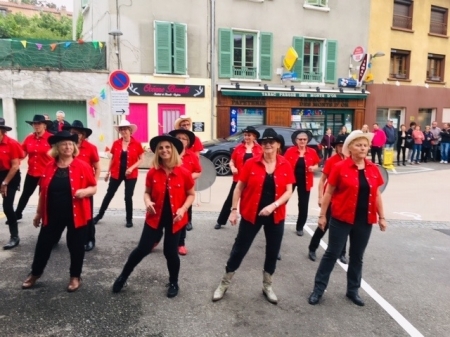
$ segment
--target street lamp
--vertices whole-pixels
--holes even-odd
[[[371,59],[376,57],[380,57],[385,56],[385,53],[381,51],[378,51],[380,52],[376,52],[376,53],[372,55],[371,53]]]
[[[117,56],[118,65],[118,69],[122,68],[121,67],[120,64],[120,43],[119,38],[124,34],[118,29],[117,29],[110,31],[108,34],[114,37],[114,46],[116,47],[116,51],[115,52]]]

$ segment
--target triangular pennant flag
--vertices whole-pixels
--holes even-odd
[[[71,44],[71,42],[66,42],[65,44],[65,48],[68,48]]]
[[[38,50],[41,50],[42,48],[42,44],[38,43],[36,43],[36,46]]]
[[[105,89],[102,89],[100,93],[100,98],[103,100],[105,100],[106,96],[106,92]]]
[[[84,40],[80,39],[79,39],[76,41],[80,44],[83,44],[84,42]]]
[[[101,122],[100,118],[97,122],[97,127],[100,128],[101,126]]]
[[[22,44],[25,49],[27,45],[27,41],[26,40],[22,40],[21,43]]]
[[[103,43],[101,42],[99,42],[99,46],[101,50],[103,47]]]
[[[110,149],[107,145],[105,148],[105,152],[110,152]]]
[[[94,97],[92,100],[92,101],[94,104],[94,105],[98,104],[98,97]]]
[[[97,41],[93,41],[92,43],[95,49],[99,48],[98,47],[98,42]]]
[[[92,99],[90,100],[89,100],[88,104],[91,106],[95,105],[94,104],[93,99]]]
[[[57,45],[56,43],[52,43],[54,44],[50,44],[51,50],[52,51],[54,51],[56,49]]]
[[[89,114],[93,117],[95,118],[95,112],[96,112],[94,108],[91,106],[89,109]]]
[[[101,134],[99,136],[99,141],[102,142],[104,141],[104,136],[105,135]]]

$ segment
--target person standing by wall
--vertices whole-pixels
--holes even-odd
[[[364,124],[361,129],[362,132],[365,133],[369,133],[369,126],[366,124]]]
[[[427,125],[424,132],[423,131],[424,137],[422,147],[421,161],[425,163],[427,163],[429,159],[431,161],[430,155],[432,144],[432,142],[434,138],[433,134],[429,125]]]
[[[406,148],[407,144],[406,145],[407,134],[406,125],[402,124],[399,131],[398,130],[397,143],[397,166],[400,166],[400,155],[402,155],[402,162],[403,166],[406,166],[405,159]]]
[[[332,134],[332,132],[331,128],[327,128],[326,133],[323,137],[320,144],[322,145],[323,149],[323,160],[324,166],[327,159],[328,158],[332,156],[333,148],[332,144],[335,142],[335,138]]]
[[[440,163],[442,163],[447,164],[449,160],[450,146],[450,131],[449,124],[444,122],[442,131],[440,132],[441,142],[440,146],[441,148],[441,159]]]
[[[24,154],[21,145],[15,140],[5,134],[13,129],[5,124],[4,118],[0,118],[0,180],[1,184],[0,191],[3,201],[3,211],[7,219],[10,233],[10,239],[8,243],[2,247],[6,250],[12,249],[19,245],[20,240],[18,231],[18,227],[16,215],[13,206],[15,195],[20,186],[20,160],[24,159]]]
[[[393,126],[393,120],[389,120],[385,126],[384,125],[383,130],[386,136],[385,148],[392,149],[394,146],[396,140],[395,135],[395,129]]]
[[[433,135],[433,139],[431,142],[431,153],[432,159],[434,162],[438,162],[438,151],[440,139],[440,135],[441,129],[437,126],[437,122],[435,121],[433,121],[431,127],[430,131],[431,131]]]
[[[416,124],[415,122],[411,122],[410,125],[409,129],[407,131],[406,146],[408,149],[408,153],[407,157],[408,159],[408,163],[411,164],[412,162],[413,151],[414,145],[414,140],[412,135],[414,130],[415,130]]]
[[[65,120],[65,115],[64,111],[60,110],[56,112],[56,120],[53,121],[53,127],[52,129],[55,133],[58,132],[62,131],[64,126],[69,126],[70,124],[66,121]]]
[[[413,152],[411,158],[411,164],[415,163],[416,164],[420,164],[420,157],[422,149],[422,145],[424,138],[424,134],[420,129],[420,125],[416,125],[414,130],[412,134],[412,136],[414,143],[413,148]]]
[[[378,163],[381,167],[382,165],[382,151],[383,147],[386,142],[386,135],[384,131],[380,129],[378,124],[374,122],[373,127],[373,137],[370,149],[371,153],[372,162],[375,163],[376,159],[377,156],[378,158]]]

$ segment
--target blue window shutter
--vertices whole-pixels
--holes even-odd
[[[187,72],[187,25],[183,24],[174,23],[173,25],[174,55],[173,53],[174,60],[173,65],[173,73],[176,74],[185,75]]]
[[[171,23],[167,22],[155,21],[154,25],[155,29],[154,44],[155,42],[155,73],[168,74],[172,73],[172,27]]]
[[[219,28],[219,63],[218,67],[219,73],[219,78],[232,78],[232,62],[233,40],[233,34],[231,29],[227,29]]]
[[[298,58],[296,62],[292,71],[296,73],[297,74],[297,78],[299,81],[303,80],[303,62],[304,42],[304,38],[302,37],[294,37],[293,39],[293,43],[292,47],[294,48],[298,55]]]
[[[326,71],[325,78],[325,82],[330,83],[335,83],[336,81],[336,74],[337,52],[337,41],[332,40],[328,40],[327,43]]]
[[[273,38],[273,33],[261,32],[260,35],[260,79],[271,80],[272,78],[272,60]]]

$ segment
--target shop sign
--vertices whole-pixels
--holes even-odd
[[[128,92],[129,92],[131,96],[144,96],[167,97],[181,97],[204,98],[205,96],[205,86],[201,85],[185,85],[165,84],[143,83],[131,83],[128,88]]]
[[[301,99],[299,103],[299,106],[306,107],[321,107],[338,108],[349,107],[349,99],[324,99],[318,98],[320,99]]]
[[[367,93],[331,93],[323,92],[325,93],[302,92],[276,91],[238,90],[221,89],[222,95],[227,96],[245,96],[246,100],[249,97],[262,97],[285,98],[313,98],[328,99],[332,98],[359,99],[367,97]]]
[[[233,97],[232,100],[232,105],[235,106],[266,106],[266,102],[264,98],[252,97]]]
[[[193,132],[204,132],[205,130],[205,123],[203,122],[194,122],[192,123],[193,127]]]

